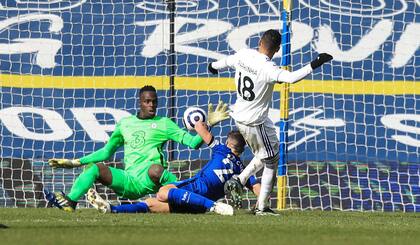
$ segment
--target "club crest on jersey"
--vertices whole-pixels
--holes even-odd
[[[157,124],[156,123],[152,123],[151,126],[151,128],[156,129],[157,128]]]

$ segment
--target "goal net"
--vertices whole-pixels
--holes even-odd
[[[147,84],[156,86],[159,98],[158,115],[170,116],[169,107],[175,102],[174,118],[181,127],[181,114],[190,106],[206,108],[209,103],[217,104],[220,99],[232,105],[236,98],[232,70],[211,77],[207,71],[207,64],[246,47],[256,48],[261,34],[268,29],[281,29],[281,2],[272,0],[242,0],[236,1],[194,0],[176,1],[175,24],[173,28],[176,59],[175,74],[171,71],[170,11],[165,1],[140,0],[136,1],[36,0],[0,1],[0,132],[0,207],[46,207],[43,189],[69,192],[73,182],[83,169],[51,169],[46,162],[51,158],[79,158],[103,147],[119,118],[136,113],[138,106],[137,90]],[[420,103],[418,34],[420,30],[418,22],[419,2],[402,0],[315,1],[311,0],[297,0],[293,2],[291,50],[292,54],[292,70],[296,70],[311,61],[318,53],[327,52],[334,56],[334,60],[291,88],[290,99],[286,209],[420,211],[420,205]],[[166,150],[171,170],[181,179],[192,177],[210,157],[210,150],[205,147],[195,151],[176,144]],[[229,120],[212,129],[214,135],[224,141],[235,123]],[[270,119],[277,125],[279,121],[280,95],[276,88]],[[96,185],[101,194],[113,203],[122,202],[108,188]],[[122,167],[123,152],[121,148],[106,164]],[[253,206],[256,197],[246,192],[245,207]],[[170,91],[170,75],[175,75],[174,91]],[[247,162],[253,157],[247,150],[242,158]],[[277,200],[274,193],[270,203],[274,208]],[[280,55],[273,59],[280,65]],[[79,206],[87,206],[82,199]]]

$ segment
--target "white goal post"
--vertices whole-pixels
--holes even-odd
[[[83,169],[53,170],[46,164],[49,158],[79,158],[102,147],[120,118],[135,113],[138,107],[137,90],[148,83],[158,89],[159,101],[158,114],[168,116],[171,71],[169,65],[172,45],[176,55],[176,68],[174,90],[177,123],[182,126],[181,117],[187,106],[198,106],[204,109],[220,100],[233,105],[236,97],[232,70],[213,76],[208,73],[207,64],[247,47],[256,48],[260,36],[266,29],[282,29],[280,0],[176,0],[173,47],[170,36],[170,12],[165,1],[140,0],[132,1],[113,0],[97,1],[75,0],[7,0],[0,2],[0,207],[46,207],[42,189],[69,191],[74,180]],[[420,211],[420,85],[419,18],[420,2],[404,0],[348,0],[336,1],[294,0],[291,27],[291,70],[298,69],[324,51],[332,54],[334,59],[306,79],[290,87],[286,204],[286,209]],[[175,144],[169,169],[182,179],[190,177],[210,158],[210,150],[204,147],[194,151]],[[275,90],[270,118],[278,127],[280,102],[279,88]],[[224,140],[234,124],[229,120],[213,128],[214,134]],[[122,166],[122,149],[109,160],[111,165]],[[97,186],[111,202],[121,201],[108,189]],[[244,205],[250,208],[255,202],[255,196],[247,192]],[[247,150],[243,158],[247,163],[253,156]],[[276,193],[271,197],[272,207],[276,207]],[[279,53],[273,60],[280,66]],[[82,199],[81,206],[87,205]]]

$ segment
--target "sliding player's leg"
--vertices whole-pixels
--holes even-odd
[[[172,184],[164,186],[160,189],[156,196],[158,201],[163,202],[169,203],[172,210],[172,212],[193,213],[203,213],[210,209],[214,204],[215,202],[211,200],[195,193],[192,191],[196,190],[196,186],[193,181],[187,180],[178,185],[183,189],[178,189],[176,185]],[[187,182],[189,184],[183,184]]]
[[[198,179],[189,179],[184,181],[179,182],[175,185],[168,185],[161,188],[157,194],[157,199],[162,202],[168,202],[169,204],[170,212],[181,213],[204,213],[208,211],[223,215],[233,215],[233,209],[230,205],[214,201],[204,196],[207,190],[207,186]]]
[[[107,186],[111,184],[113,179],[110,168],[103,164],[99,163],[97,164],[92,164],[88,165],[75,181],[71,189],[70,194],[66,195],[62,192],[58,192],[54,193],[45,191],[46,197],[49,202],[55,206],[66,211],[74,211],[77,205],[78,200],[91,188],[96,181],[98,181]]]
[[[165,201],[161,201],[157,198],[147,198],[144,202],[140,202],[133,204],[125,204],[114,206],[111,205],[100,197],[95,190],[91,189],[88,194],[88,201],[97,209],[101,212],[105,213],[109,212],[116,213],[145,213],[149,212],[154,213],[169,213],[170,209],[167,202],[167,193],[170,188],[176,188],[176,185],[171,184],[161,188],[163,192],[158,192],[157,196],[163,196],[165,192]],[[107,207],[104,209],[100,207]]]
[[[176,184],[171,184],[161,187],[157,194],[157,198],[151,198],[144,200],[146,201],[133,204],[126,204],[115,206],[110,205],[108,202],[101,198],[97,192],[93,189],[88,190],[88,202],[102,213],[144,213],[150,212],[155,213],[166,213],[170,212],[179,213],[204,213],[208,211],[223,215],[233,215],[233,208],[229,205],[222,203],[215,202],[201,195],[192,192],[191,190],[199,190],[200,185],[196,185],[195,181],[188,180],[179,182],[179,186],[186,189],[178,189]]]
[[[144,202],[140,202],[133,204],[112,205],[107,201],[103,199],[95,189],[91,188],[90,188],[87,193],[87,199],[90,204],[101,213],[146,213],[150,211],[149,205],[147,201],[148,201],[148,199]],[[155,207],[153,208],[156,208],[156,204]]]
[[[101,213],[145,213],[149,212],[149,208],[146,202],[140,202],[133,204],[112,205],[107,201],[102,198],[96,191],[95,189],[91,188],[90,188],[87,193],[87,199],[90,204]]]
[[[102,213],[106,213],[110,212],[115,213],[124,213],[151,212],[167,212],[198,213],[203,213],[210,209],[214,206],[214,202],[206,198],[200,196],[189,191],[177,189],[177,185],[173,184],[169,184],[160,188],[156,199],[148,199],[144,202],[140,202],[135,204],[126,204],[115,206],[109,205],[107,201],[103,200],[94,189],[89,190],[88,195],[88,202],[91,204]],[[155,184],[149,174],[145,176],[143,176],[141,187],[138,191],[147,192],[154,188]],[[198,189],[193,184],[189,185],[190,180],[178,182],[180,186],[188,188],[189,190]],[[149,173],[156,170],[151,167],[152,171],[148,171]],[[157,182],[158,178],[153,179]],[[169,203],[173,205],[168,205]]]
[[[149,198],[145,200],[145,202],[147,205],[149,209],[149,212],[154,213],[170,213],[170,208],[168,203],[159,201],[157,198]]]
[[[105,200],[92,188],[88,192],[88,201],[91,205],[102,213],[145,213],[149,212],[154,213],[167,213],[171,212],[176,213],[204,213],[208,211],[223,215],[233,215],[233,208],[229,205],[222,203],[215,202],[205,197],[187,190],[182,189],[178,189],[174,184],[163,186],[157,194],[157,198],[149,198],[144,201],[133,204],[111,205]]]
[[[92,188],[88,192],[88,202],[96,209],[102,213],[145,213],[149,212],[156,213],[170,213],[170,208],[168,202],[168,194],[169,190],[176,187],[175,185],[171,184],[161,188],[162,191],[157,192],[157,198],[147,198],[144,202],[140,202],[133,204],[111,205],[105,200]]]

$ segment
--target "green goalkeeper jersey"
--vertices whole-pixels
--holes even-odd
[[[122,119],[117,123],[116,127],[109,140],[104,147],[80,159],[81,164],[93,163],[107,160],[119,147],[124,145],[124,162],[126,171],[135,176],[139,176],[153,164],[160,164],[167,168],[167,164],[163,152],[163,146],[168,140],[172,140],[195,149],[199,147],[202,142],[200,135],[192,136],[187,131],[180,129],[170,118],[156,116],[151,119],[139,119],[137,116],[133,115]]]

